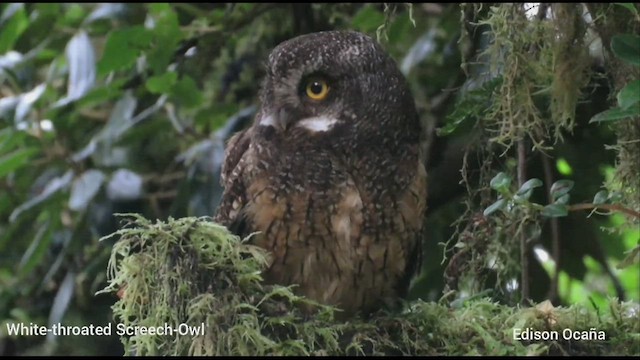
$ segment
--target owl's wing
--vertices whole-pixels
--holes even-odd
[[[398,282],[398,293],[402,298],[406,298],[413,278],[418,274],[422,267],[423,254],[422,253],[422,241],[426,230],[424,226],[425,220],[422,214],[424,214],[426,209],[427,185],[427,177],[426,170],[422,162],[418,165],[418,172],[409,187],[404,194],[405,198],[405,203],[409,205],[408,208],[415,210],[408,213],[406,217],[408,221],[417,225],[414,234],[407,253],[405,272]]]
[[[415,234],[415,240],[408,254],[406,266],[404,274],[400,277],[397,288],[398,293],[401,298],[406,298],[410,289],[412,280],[418,275],[422,267],[423,254],[422,253],[422,241],[424,232],[424,228],[422,228]]]
[[[229,184],[234,179],[233,174],[234,169],[237,167],[240,160],[248,148],[250,143],[250,129],[246,129],[235,134],[228,140],[225,152],[225,159],[222,166],[221,177],[221,185],[226,188]]]
[[[242,160],[249,148],[251,137],[250,135],[251,127],[234,135],[228,142],[225,153],[225,160],[222,166],[221,177],[221,184],[224,188],[224,192],[222,196],[221,202],[214,217],[215,222],[225,226],[233,233],[242,237],[248,235],[248,226],[243,209],[246,204],[246,190],[243,178],[245,162]]]

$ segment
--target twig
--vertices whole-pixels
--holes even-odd
[[[528,244],[527,237],[523,231],[520,237],[520,252],[522,272],[521,271],[522,297],[522,303],[524,304],[529,299],[530,289],[529,277]],[[526,180],[526,155],[525,140],[522,136],[517,142],[517,154],[518,158],[517,167],[518,183],[520,188]],[[547,10],[550,4],[546,3],[540,3],[536,17],[536,19],[539,23],[545,19]],[[533,55],[539,50],[532,43],[529,52]]]
[[[559,225],[558,218],[550,218],[552,245],[552,257],[556,265],[554,274],[552,276],[551,283],[547,298],[554,302],[558,293],[558,282],[560,270],[560,245],[559,247],[560,240]],[[549,158],[542,153],[540,154],[543,164],[545,178],[545,182],[547,185],[547,198],[549,203],[553,203],[553,198],[550,189],[553,182],[553,176]]]
[[[176,190],[170,190],[166,191],[163,191],[150,194],[146,196],[146,198],[151,199],[164,200],[168,199],[172,199],[176,197],[178,193]]]
[[[143,182],[149,182],[153,183],[160,184],[168,183],[183,179],[186,175],[184,171],[177,171],[163,174],[161,173],[151,173],[143,176]]]
[[[634,217],[640,219],[640,212],[630,209],[618,204],[601,204],[583,203],[579,203],[581,204],[576,204],[568,206],[568,211],[574,211],[600,209],[620,212]]]
[[[525,233],[523,232],[520,237],[520,249],[521,265],[522,269],[521,273],[522,295],[522,302],[525,303],[529,297],[529,280],[528,255],[527,239]],[[525,140],[520,138],[517,143],[517,152],[518,158],[517,171],[519,188],[523,185],[526,180],[526,155]]]

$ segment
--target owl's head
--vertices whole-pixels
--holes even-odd
[[[271,133],[278,133],[286,138],[290,135],[309,135],[338,139],[344,137],[353,141],[359,138],[376,141],[383,137],[392,137],[397,141],[403,135],[415,136],[419,125],[414,102],[404,78],[393,60],[376,41],[361,33],[350,31],[329,31],[303,35],[281,43],[270,54],[267,66],[267,74],[261,93],[261,109],[256,120],[258,126]]]

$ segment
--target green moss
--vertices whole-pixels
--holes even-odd
[[[611,307],[599,312],[581,307],[557,308],[541,306],[533,308],[514,308],[479,299],[450,305],[417,301],[407,305],[405,311],[396,314],[380,313],[370,318],[339,322],[333,320],[337,309],[317,304],[293,293],[291,287],[261,285],[260,273],[267,263],[268,255],[262,250],[231,234],[224,228],[205,218],[186,218],[153,223],[133,214],[126,227],[112,235],[120,238],[114,247],[109,267],[110,284],[103,292],[116,292],[124,287],[124,296],[113,305],[115,323],[130,326],[178,326],[182,323],[197,327],[204,322],[204,332],[196,335],[146,335],[122,336],[126,354],[149,355],[387,355],[395,354],[416,355],[490,354],[494,355],[581,354],[640,354],[638,310],[633,304],[611,301]],[[532,342],[513,340],[514,328],[561,330],[565,328],[576,330],[595,329],[606,332],[606,341],[558,341]],[[305,315],[299,310],[301,306],[315,308],[315,315]]]

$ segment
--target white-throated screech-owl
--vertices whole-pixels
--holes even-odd
[[[366,35],[350,31],[328,31],[299,36],[277,46],[269,55],[266,78],[261,89],[261,106],[251,127],[233,136],[228,143],[222,172],[223,198],[214,220],[242,236],[259,232],[252,241],[272,253],[270,265],[263,275],[266,282],[286,285],[297,284],[296,292],[319,302],[334,305],[344,310],[346,316],[372,312],[406,294],[410,280],[419,264],[421,235],[426,204],[426,173],[420,148],[421,128],[413,99],[405,79],[392,59],[379,44]]]

